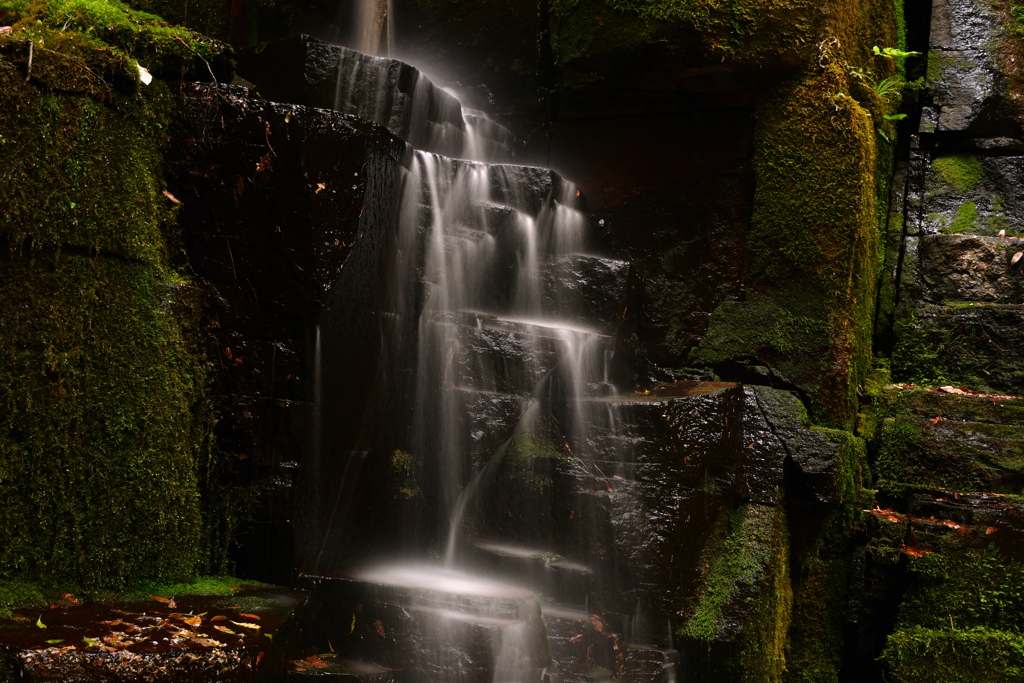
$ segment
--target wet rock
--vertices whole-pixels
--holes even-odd
[[[436,86],[416,68],[397,60],[366,55],[340,46],[322,42],[305,34],[273,42],[241,54],[238,65],[239,74],[256,84],[262,94],[273,101],[337,111],[380,124],[419,149],[449,155],[462,156],[467,142],[467,132],[461,105],[453,96]],[[494,127],[478,126],[481,132],[496,136],[488,142],[494,153],[506,146],[507,131]]]
[[[946,305],[921,304],[913,308],[903,307],[898,310],[894,330],[896,341],[892,358],[893,375],[903,381],[961,385],[989,393],[1021,395],[1024,391],[1024,370],[1015,349],[1024,348],[1024,308],[1014,304],[959,303]]]
[[[330,424],[351,435],[372,379],[382,294],[381,280],[389,225],[391,184],[406,147],[383,128],[335,113],[269,103],[243,88],[193,84],[182,88],[181,120],[174,130],[168,189],[182,202],[177,219],[191,267],[211,291],[207,311],[209,357],[214,359],[214,387],[220,416],[216,431],[221,448],[238,454],[241,479],[262,482],[254,528],[261,536],[248,539],[241,561],[251,561],[250,574],[290,583],[296,563],[287,551],[293,544],[292,465],[302,460],[313,420],[318,325],[329,328],[327,311],[333,309],[331,321],[345,330],[346,362],[332,364],[339,380],[326,385],[351,409]]]
[[[620,312],[625,302],[629,266],[628,262],[583,255],[568,255],[558,257],[543,267],[540,274],[544,290],[545,309],[571,324],[593,328],[605,334],[611,334],[621,320]]]
[[[922,179],[920,222],[910,222],[907,226],[909,234],[945,233],[995,236],[1003,229],[1007,235],[1017,235],[1024,212],[1024,199],[1018,189],[1024,178],[1024,156],[986,156],[962,154],[954,154],[934,157],[925,167]]]
[[[882,488],[899,492],[906,486],[919,486],[981,492],[1016,493],[1024,486],[1024,465],[1021,458],[1024,453],[1024,427],[1015,414],[1020,410],[1020,399],[984,398],[934,392],[907,392],[889,388],[888,418],[882,424],[877,468]]]
[[[434,577],[421,584],[414,581],[422,569],[409,568],[414,583],[393,582],[386,576],[379,579],[344,579],[320,576],[306,578],[317,608],[309,610],[303,624],[304,646],[335,652],[344,658],[369,660],[391,669],[399,680],[446,680],[454,678],[483,683],[510,672],[503,668],[514,664],[521,675],[528,675],[551,663],[539,605],[531,593],[435,568],[426,570]]]
[[[925,296],[936,303],[948,302],[952,303],[968,301],[1004,304],[1024,304],[1024,265],[1020,259],[1017,264],[1011,264],[1013,255],[1024,250],[1024,240],[1008,238],[959,235],[925,235],[920,242],[920,266],[918,277],[922,279]]]
[[[1015,40],[1004,25],[1004,16],[996,5],[984,5],[966,0],[939,0],[932,7],[928,77],[937,111],[934,129],[923,122],[922,132],[970,131],[973,135],[1018,137],[1020,128],[1017,118],[1017,106],[1014,101],[1016,65],[1010,58],[1016,53]]]

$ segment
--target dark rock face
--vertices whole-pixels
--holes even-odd
[[[401,61],[371,56],[301,35],[270,43],[265,47],[246,51],[239,60],[238,70],[241,75],[254,80],[262,95],[275,101],[333,110],[378,123],[404,139],[417,149],[461,157],[466,150],[467,126],[459,101],[432,83],[415,68]],[[507,132],[483,120],[468,122],[485,137],[487,148],[479,151],[484,156],[490,156],[506,147],[509,141]]]
[[[183,123],[175,133],[182,153],[172,160],[173,179],[170,187],[183,204],[178,220],[192,270],[209,284],[213,294],[207,314],[211,333],[208,352],[215,359],[214,374],[221,418],[216,430],[220,447],[238,453],[241,474],[258,486],[254,535],[244,543],[239,563],[261,577],[289,584],[293,578],[295,530],[291,527],[296,468],[309,444],[316,390],[314,381],[318,333],[340,275],[347,284],[348,318],[354,330],[365,330],[372,322],[384,258],[392,179],[405,147],[385,130],[335,113],[261,101],[243,89],[189,86],[183,92]],[[368,381],[357,363],[341,386],[350,392],[349,407],[356,411]],[[375,334],[352,335],[350,354],[373,358]]]
[[[1017,47],[1010,38],[1000,8],[995,5],[983,5],[965,0],[941,0],[932,4],[928,80],[934,91],[934,110],[924,113],[922,132],[969,132],[974,135],[1020,137],[1019,106],[1013,95],[1020,68],[1012,59],[1017,53]]]

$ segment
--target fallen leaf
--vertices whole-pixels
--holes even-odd
[[[350,634],[355,631],[354,630],[356,622],[356,617],[355,613],[353,613],[352,618],[350,630]]]
[[[260,620],[260,617],[254,614],[240,613],[240,616],[243,617],[256,620]]]
[[[1015,265],[1024,255],[1024,251],[1020,251],[1020,252],[1015,253],[1011,259],[1011,265]]]
[[[149,85],[152,81],[152,76],[149,71],[139,64],[136,63],[140,78],[141,82],[145,85]]]
[[[599,632],[603,632],[603,628],[602,624],[598,615],[591,615],[591,621],[595,629]]]
[[[165,604],[172,609],[177,608],[173,598],[166,598],[150,594],[149,597],[157,601]]]
[[[175,204],[180,204],[179,200],[176,199],[173,194],[166,190],[162,192],[165,197],[166,197]]]
[[[376,630],[381,637],[386,637],[384,629],[381,621],[376,619],[375,624]]]
[[[11,32],[13,28],[14,27],[8,26],[2,26],[4,27],[0,27],[0,35],[6,34]]]
[[[53,645],[61,643],[65,641],[62,639],[52,639],[54,640],[50,640],[44,641],[48,644]]]
[[[87,637],[82,637],[88,647],[98,647],[99,643],[98,639],[95,639]]]
[[[119,618],[115,620],[109,621],[101,621],[97,622],[97,623],[110,627],[118,626],[124,624],[124,620]]]
[[[312,655],[303,660],[306,665],[318,668],[327,668],[329,665],[321,660],[317,655]]]
[[[265,653],[266,652],[259,652],[257,656],[256,662],[257,666],[259,665]]]
[[[1001,229],[997,235],[999,237],[1005,237],[1006,235],[1006,233],[1005,229]]]
[[[236,635],[236,633],[225,626],[215,624],[213,627],[217,630],[232,635]]]
[[[45,629],[47,628],[45,624],[41,621],[41,616],[37,619],[36,626],[41,629]]]
[[[212,647],[223,648],[227,645],[216,640],[207,638],[193,638],[192,641],[201,646],[206,647]]]
[[[228,619],[226,616],[222,615],[218,615],[211,618],[210,622],[224,621]]]
[[[575,643],[582,639],[583,638],[583,634],[579,634],[570,638],[570,643]]]
[[[237,622],[232,620],[231,623],[235,624],[235,625],[251,629],[258,630],[261,628],[258,624],[254,624],[242,622]]]
[[[61,602],[63,602],[73,606],[78,606],[82,602],[69,593],[65,593],[61,598]]]
[[[315,195],[324,189],[325,189],[325,184],[323,183],[317,183],[317,188],[315,191]]]
[[[997,532],[999,530],[995,527],[988,527],[985,532],[987,536]]]
[[[198,615],[193,617],[183,617],[182,620],[191,627],[195,628],[201,625],[202,620],[201,616]]]

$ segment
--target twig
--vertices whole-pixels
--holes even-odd
[[[175,34],[175,38],[202,60],[207,67],[213,81],[215,85],[218,85],[217,79],[215,77],[211,67],[207,60],[193,48],[189,45],[179,36]]]
[[[82,63],[62,53],[41,47],[40,49],[45,52],[59,56],[75,64],[100,81],[109,93],[110,89],[109,84],[102,78]],[[30,48],[28,68],[29,73],[26,78],[26,84],[29,80],[32,64],[33,42],[29,40]]]

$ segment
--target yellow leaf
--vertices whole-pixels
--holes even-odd
[[[247,628],[258,630],[261,628],[258,624],[253,624],[241,622],[231,621],[235,625]]]
[[[41,629],[45,629],[47,628],[43,623],[41,620],[41,616],[37,619],[36,626]]]

